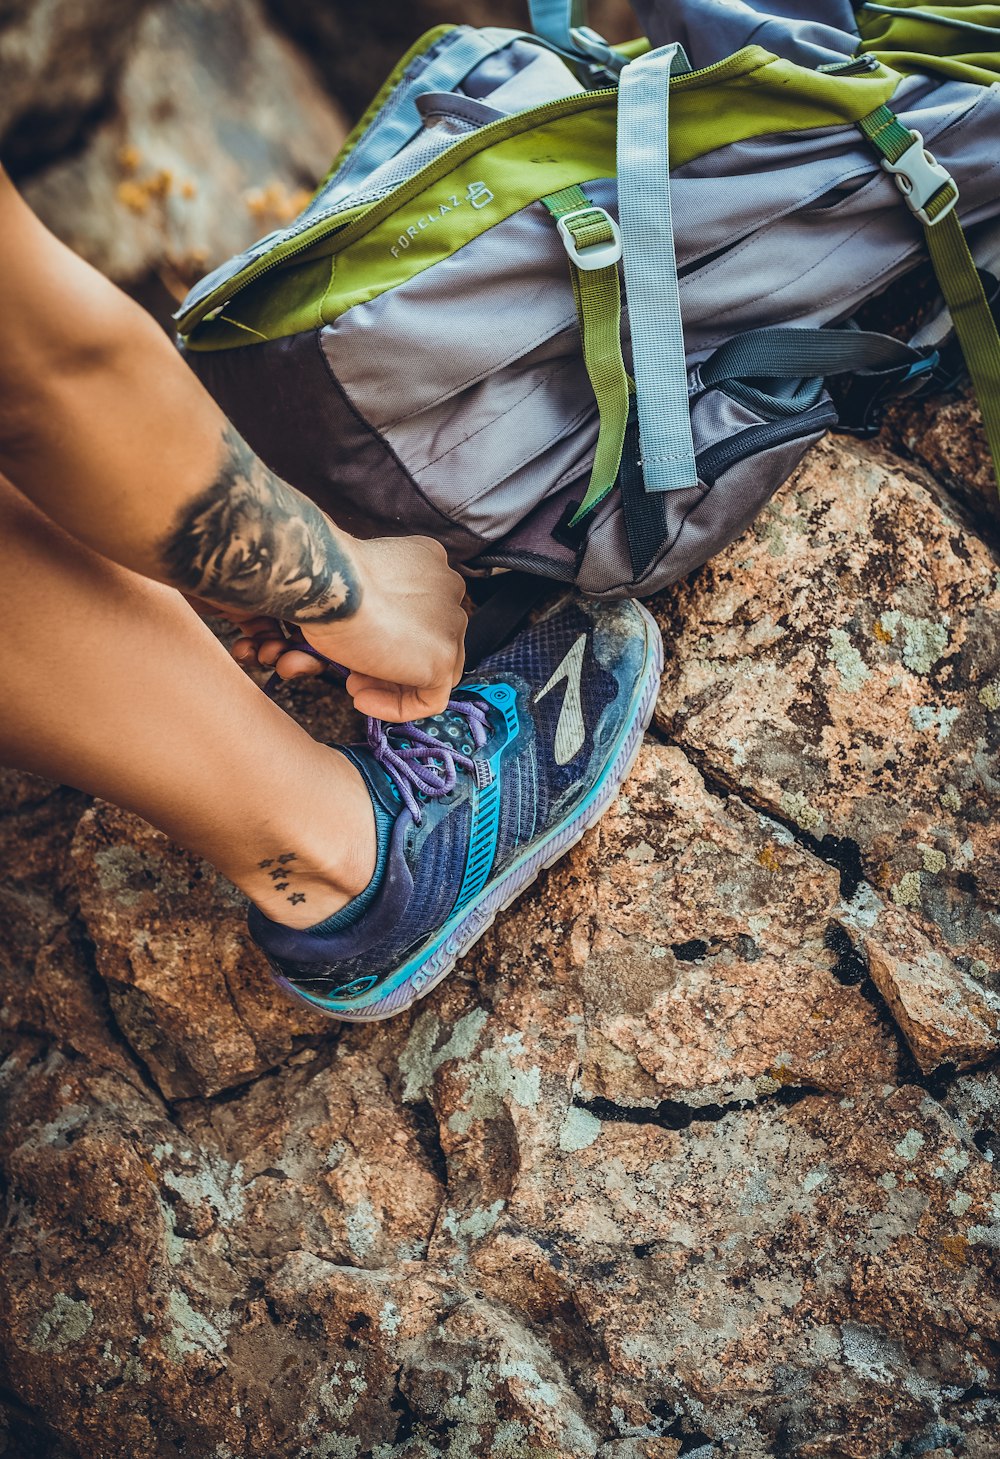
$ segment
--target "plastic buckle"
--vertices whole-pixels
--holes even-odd
[[[882,168],[894,176],[896,184],[910,209],[926,227],[932,227],[941,222],[955,207],[960,192],[952,176],[925,147],[922,134],[914,130],[912,143],[895,163],[883,158]],[[953,196],[945,207],[933,218],[928,215],[926,206],[946,185],[952,188]]]
[[[611,47],[608,42],[589,26],[585,25],[571,28],[570,33],[571,38],[578,51],[597,62],[603,70],[612,76],[617,76],[625,66],[627,60]]]
[[[622,242],[619,227],[605,209],[594,205],[564,213],[557,221],[557,228],[572,263],[583,271],[592,271],[615,265],[622,258]],[[582,249],[567,225],[571,220],[589,217],[607,224],[613,236],[609,241],[585,245]]]

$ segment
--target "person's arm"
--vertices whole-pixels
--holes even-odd
[[[356,672],[349,684],[359,709],[388,719],[438,712],[461,672],[465,618],[461,609],[462,579],[448,567],[443,549],[424,537],[362,542],[341,531],[312,502],[269,470],[238,435],[151,317],[50,234],[30,211],[0,168],[0,471],[69,533],[122,565],[216,605],[239,620],[256,614],[299,625],[312,645]]]

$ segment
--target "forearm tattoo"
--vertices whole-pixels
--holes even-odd
[[[224,432],[225,460],[214,483],[181,511],[176,526],[160,547],[163,565],[175,586],[224,607],[263,613],[288,621],[318,623],[351,616],[360,606],[361,590],[355,569],[318,507],[284,483],[261,462],[232,427]]]

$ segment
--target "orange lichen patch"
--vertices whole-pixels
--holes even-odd
[[[134,213],[141,214],[147,211],[149,204],[149,194],[143,186],[133,181],[127,181],[119,184],[116,190],[117,200]]]
[[[253,189],[245,194],[245,204],[250,215],[261,225],[286,223],[295,218],[309,200],[311,194],[304,188],[289,191],[282,183],[272,182],[265,187]]]
[[[880,620],[876,620],[872,628],[872,635],[879,642],[887,644],[893,642],[893,636],[891,631],[884,627]]]
[[[142,1166],[144,1173],[151,1184],[158,1185],[158,1177],[155,1169],[148,1160],[142,1159]]]
[[[180,187],[181,196],[186,199],[193,199],[197,194],[197,184],[192,180],[188,179],[183,182]]]
[[[676,1459],[680,1452],[682,1440],[664,1439],[662,1440],[648,1440],[644,1442],[642,1452],[645,1459]]]
[[[772,846],[767,844],[759,853],[757,857],[757,862],[769,872],[774,873],[779,872],[781,864]]]
[[[892,884],[893,874],[893,870],[890,863],[883,861],[878,866],[874,878],[875,884],[881,888],[887,888]]]
[[[117,160],[122,171],[130,175],[137,171],[141,158],[141,154],[138,148],[133,144],[125,144],[119,150]]]
[[[939,1244],[942,1250],[945,1264],[954,1268],[959,1268],[967,1264],[969,1260],[969,1242],[961,1233],[940,1237]]]
[[[161,169],[144,183],[152,197],[166,197],[173,188],[173,175],[168,169]]]
[[[116,195],[119,201],[131,211],[141,215],[147,211],[152,200],[162,200],[171,192],[173,185],[173,174],[168,170],[162,169],[141,180],[131,179],[121,182],[116,189]]]

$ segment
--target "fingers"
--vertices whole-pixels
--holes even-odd
[[[310,654],[296,650],[295,643],[300,636],[297,630],[292,630],[293,638],[285,637],[278,619],[262,616],[247,620],[240,624],[241,633],[231,646],[230,653],[246,670],[258,667],[275,668],[283,681],[323,673],[325,665]]]
[[[452,685],[443,683],[429,689],[398,685],[353,672],[348,678],[346,686],[358,712],[392,723],[397,723],[424,718],[441,712],[447,707]]]
[[[288,680],[322,674],[327,666],[312,655],[291,648],[279,655],[274,662],[277,673],[284,680]]]
[[[307,622],[292,630],[271,617],[259,616],[238,625],[239,636],[231,649],[236,660],[249,668],[276,666],[281,679],[322,672],[322,665],[303,651],[308,644],[331,661],[353,669],[346,687],[361,712],[394,724],[442,713],[464,669],[464,638],[469,619],[463,605],[465,580],[449,566],[444,546],[430,538],[386,538],[358,544],[368,562],[365,600],[360,613],[342,621],[318,623]]]
[[[287,644],[277,619],[271,617],[259,616],[238,623],[239,636],[230,646],[230,653],[244,668],[272,666],[278,654],[271,654],[265,659],[260,652],[265,645],[279,644],[285,648]]]

